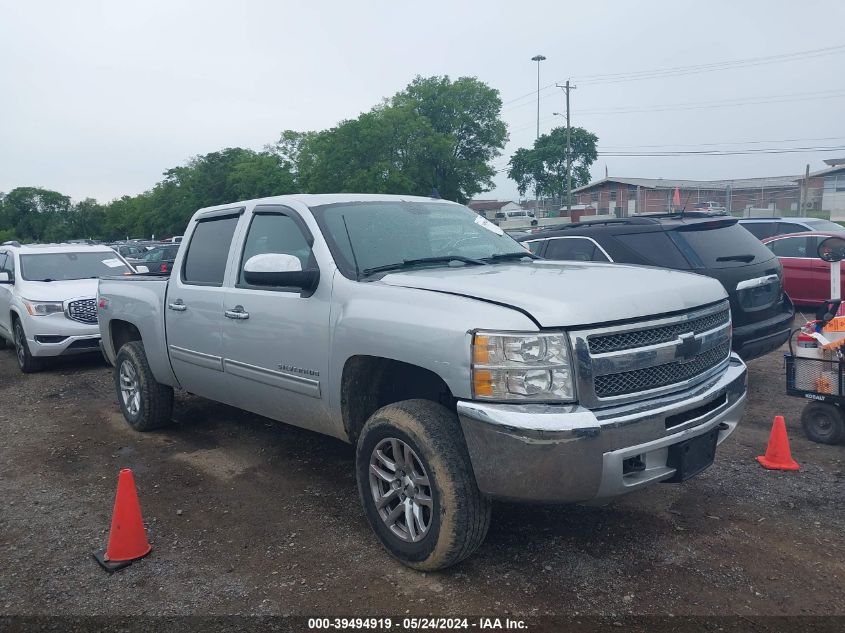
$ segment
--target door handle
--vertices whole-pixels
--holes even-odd
[[[173,302],[168,304],[168,309],[179,312],[183,312],[187,310],[187,307],[181,299],[178,299]]]
[[[249,318],[249,313],[244,310],[243,306],[238,305],[231,310],[225,310],[224,315],[228,318],[238,320],[245,320]]]

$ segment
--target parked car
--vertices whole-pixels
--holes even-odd
[[[738,222],[760,240],[779,235],[811,231],[840,232],[845,231],[841,225],[826,219],[805,217],[791,217],[787,218],[777,217],[757,217],[753,218],[740,218]]]
[[[796,305],[816,307],[830,298],[830,264],[820,259],[817,254],[819,243],[830,236],[845,237],[845,228],[838,231],[818,231],[779,235],[764,239],[763,243],[777,256],[783,268],[783,282],[785,291]]]
[[[21,245],[16,242],[8,242],[0,245],[0,347],[13,344],[20,369],[26,373],[37,372],[43,368],[45,358],[99,351],[100,334],[97,324],[96,294],[98,277],[104,275],[119,275],[131,272],[129,265],[109,247],[71,244],[51,245]]]
[[[522,221],[524,224],[533,226],[539,224],[533,210],[517,209],[518,210],[502,211],[496,212],[495,217],[495,221],[497,224],[507,221]]]
[[[703,212],[712,215],[728,215],[727,209],[723,206],[713,201],[704,202],[698,203],[692,206],[693,210]]]
[[[109,245],[114,251],[118,253],[128,262],[132,264],[140,263],[140,259],[146,251],[146,248],[140,245],[129,243],[123,244],[113,244]]]
[[[150,272],[163,273],[170,273],[179,250],[179,244],[167,244],[155,246],[147,251],[137,260],[137,264],[145,266]]]
[[[735,429],[745,406],[746,368],[730,348],[730,311],[724,288],[711,278],[671,270],[579,262],[547,262],[535,258],[499,228],[460,204],[410,196],[338,194],[282,196],[201,209],[192,217],[170,278],[143,276],[102,278],[99,288],[99,321],[105,355],[114,365],[115,388],[124,418],[138,432],[170,424],[174,387],[356,444],[356,477],[365,513],[376,535],[393,556],[416,569],[441,569],[470,555],[486,537],[492,498],[548,502],[570,502],[610,498],[663,481],[683,482],[712,464],[717,445]]]
[[[547,259],[612,262],[656,266],[699,273],[719,280],[729,295],[733,324],[733,350],[746,360],[761,356],[778,348],[788,339],[795,309],[782,287],[782,269],[776,258],[732,218],[714,218],[702,213],[641,216],[623,219],[587,222],[561,226],[519,239],[535,253]]]

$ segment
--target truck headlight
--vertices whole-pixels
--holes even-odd
[[[573,401],[575,397],[573,375],[568,344],[565,334],[525,333],[527,334],[476,332],[473,337],[472,350],[472,376],[473,398],[491,400],[548,401]]]
[[[41,301],[36,301],[22,300],[30,316],[42,316],[64,312],[64,307],[62,302]]]

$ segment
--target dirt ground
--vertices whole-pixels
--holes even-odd
[[[445,572],[422,574],[403,568],[383,551],[363,518],[353,477],[353,449],[346,444],[187,395],[178,397],[175,426],[145,435],[131,431],[117,409],[110,369],[98,358],[63,360],[39,375],[22,376],[9,350],[0,351],[0,614],[65,615],[289,614],[304,615],[453,614],[540,615],[712,614],[765,615],[845,614],[845,446],[825,446],[806,441],[799,426],[802,401],[784,396],[782,357],[778,352],[750,363],[750,402],[743,424],[721,447],[716,464],[700,476],[681,485],[659,485],[603,507],[546,507],[497,504],[487,541],[472,559]],[[134,469],[153,554],[122,571],[108,576],[90,556],[106,543],[118,471],[124,466]],[[774,414],[785,414],[794,456],[802,467],[798,473],[769,472],[757,466]]]

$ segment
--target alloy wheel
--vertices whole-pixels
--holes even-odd
[[[433,504],[430,480],[421,460],[410,446],[398,438],[386,438],[377,444],[371,455],[369,467],[370,490],[379,516],[392,533],[404,541],[417,542],[423,539],[431,527],[433,515]]]
[[[140,388],[137,371],[133,364],[128,360],[124,360],[121,365],[119,372],[119,376],[121,397],[125,408],[129,415],[133,416],[137,415],[140,409]]]

